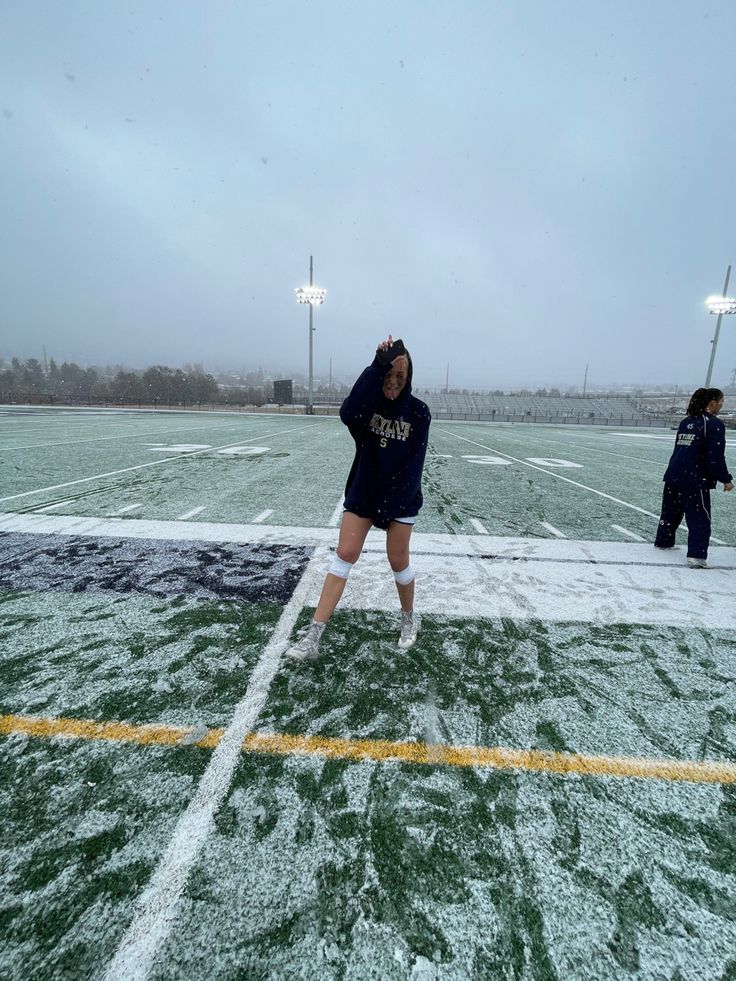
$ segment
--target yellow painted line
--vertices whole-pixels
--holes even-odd
[[[432,745],[421,743],[403,743],[375,740],[328,739],[320,737],[256,734],[250,734],[243,743],[248,751],[354,760],[395,761],[407,763],[520,770],[568,775],[607,776],[701,782],[736,783],[736,764],[704,761],[684,761],[631,757],[590,756],[539,750],[518,750],[496,747]]]
[[[150,745],[176,745],[197,729],[193,727],[179,728],[163,725],[134,725],[117,722],[99,722],[92,720],[80,720],[61,718],[48,718],[11,715],[0,716],[0,735],[23,734],[39,737],[64,737],[73,739],[118,741]],[[224,730],[218,729],[209,731],[205,737],[193,745],[209,748],[214,748],[219,741]]]
[[[359,740],[297,735],[250,733],[243,741],[243,751],[251,753],[310,756],[351,761],[400,762],[418,765],[438,765],[500,769],[568,775],[717,783],[736,783],[736,763],[709,761],[684,761],[639,757],[595,756],[539,750],[518,750],[499,747],[485,747],[434,745],[417,742],[406,743],[377,740]],[[178,728],[162,725],[137,726],[124,723],[103,723],[90,720],[56,719],[11,715],[0,716],[0,736],[21,733],[38,737],[59,736],[74,739],[97,739],[152,745],[181,745],[197,728]],[[224,730],[214,729],[192,745],[211,749],[218,744]]]

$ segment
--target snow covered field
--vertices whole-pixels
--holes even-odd
[[[380,532],[372,532],[314,666],[284,664],[282,650],[311,614],[332,546],[353,445],[339,421],[323,418],[9,409],[0,413],[0,840],[2,893],[0,968],[6,977],[294,978],[731,977],[736,970],[736,601],[736,496],[713,492],[713,543],[707,571],[686,569],[684,545],[666,554],[652,549],[664,471],[673,433],[435,422],[425,476],[425,504],[412,541],[423,630],[410,653],[398,653],[395,596]],[[733,436],[726,457],[736,467]]]

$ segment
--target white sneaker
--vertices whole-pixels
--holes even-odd
[[[317,660],[320,640],[326,624],[313,621],[307,629],[299,641],[291,647],[285,652],[285,656],[298,661],[310,661]]]
[[[708,567],[705,559],[693,557],[687,557],[687,563],[690,568],[696,568],[703,569]]]
[[[401,611],[401,633],[398,643],[398,647],[403,650],[411,648],[416,641],[420,625],[420,620],[418,616],[412,612]]]

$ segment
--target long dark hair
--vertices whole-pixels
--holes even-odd
[[[720,390],[716,388],[699,388],[692,395],[687,408],[687,415],[692,416],[701,415],[705,410],[707,405],[712,401],[718,401],[724,398],[724,393]]]

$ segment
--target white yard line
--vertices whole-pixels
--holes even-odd
[[[143,505],[141,501],[140,503],[136,503],[125,506],[118,509],[109,513],[109,516],[112,517],[120,515],[141,508]]]
[[[259,524],[264,522],[269,517],[274,513],[273,509],[267,509],[251,519],[251,524]]]
[[[710,540],[715,543],[719,545],[728,545],[728,543],[719,539],[714,536],[711,535]]]
[[[481,521],[475,518],[470,518],[469,522],[475,529],[479,534],[485,535],[489,535],[488,529],[483,525]]]
[[[178,822],[166,852],[139,900],[132,920],[105,974],[105,981],[143,981],[148,975],[158,951],[167,939],[176,916],[177,907],[191,870],[198,858],[206,840],[214,829],[214,818],[231,784],[236,767],[241,757],[243,739],[254,729],[292,631],[309,592],[323,577],[327,548],[317,548],[308,564],[291,598],[285,607],[268,644],[264,649],[249,680],[245,694],[235,709],[233,718],[217,746],[189,805]]]
[[[539,523],[543,527],[553,535],[558,538],[562,539],[566,539],[568,536],[549,523],[543,521]]]
[[[0,498],[0,503],[54,490],[122,474],[183,459],[187,459],[203,453],[215,452],[233,446],[237,446],[260,441],[264,439],[282,435],[306,428],[314,424],[307,424],[289,429],[271,433],[262,434],[247,440],[239,440],[232,443],[209,447],[191,452],[187,452],[118,470],[94,475],[80,479]]]
[[[179,516],[176,520],[187,520],[191,518],[205,510],[205,506],[199,506]]]
[[[550,471],[528,461],[514,457],[506,453],[453,432],[440,429],[435,425],[434,430],[464,441],[484,449],[491,453],[497,454],[521,465],[538,471],[585,490],[638,512],[659,520],[659,515],[583,484],[554,471]]]
[[[328,523],[328,527],[333,528],[337,526],[344,509],[344,498],[342,495]]]
[[[616,531],[633,540],[643,542],[647,540],[639,535],[621,526],[616,524],[612,524],[611,528]]]

